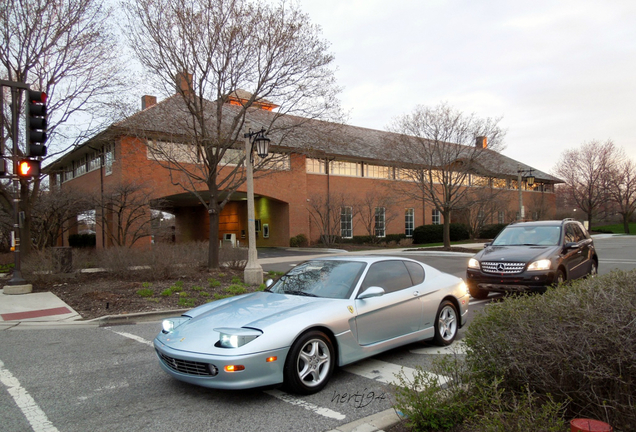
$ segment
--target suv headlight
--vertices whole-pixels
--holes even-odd
[[[468,262],[468,268],[479,269],[480,269],[480,264],[478,260],[474,258],[470,258]]]
[[[224,348],[238,348],[250,342],[260,336],[262,332],[258,330],[246,328],[215,328],[214,331],[219,332],[219,345]]]
[[[528,267],[528,271],[532,271],[549,270],[551,267],[551,261],[548,259],[542,259],[531,263]]]

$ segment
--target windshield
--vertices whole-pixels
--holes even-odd
[[[561,226],[524,226],[520,225],[516,226],[512,225],[505,228],[493,241],[490,245],[497,246],[549,246],[554,246],[559,244],[561,233]]]
[[[282,277],[267,290],[275,293],[327,298],[345,299],[349,298],[366,264],[362,262],[349,261],[315,260],[299,264]]]

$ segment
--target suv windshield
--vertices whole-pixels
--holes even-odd
[[[493,241],[490,245],[497,246],[554,246],[559,244],[561,233],[561,226],[518,226],[512,225],[505,228]]]

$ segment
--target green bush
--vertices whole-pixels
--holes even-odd
[[[521,393],[526,386],[533,394],[550,395],[556,403],[566,404],[569,418],[581,417],[598,419],[608,423],[618,430],[633,430],[636,423],[636,328],[636,271],[625,272],[615,271],[609,274],[549,289],[544,295],[509,297],[502,303],[493,303],[471,322],[464,339],[468,348],[467,361],[475,375],[486,382],[501,379],[501,387],[510,392]]]
[[[508,224],[492,224],[484,226],[478,233],[478,238],[483,239],[492,239],[498,235]]]
[[[413,234],[413,243],[417,244],[438,243],[443,242],[443,225],[439,224],[440,225],[426,225],[415,227]],[[450,237],[450,241],[459,241],[466,240],[470,238],[469,228],[465,224],[451,223],[449,229]]]
[[[96,245],[96,238],[95,234],[71,234],[68,239],[70,247],[75,247],[82,248],[95,247]]]
[[[297,236],[290,238],[290,246],[293,247],[304,247],[308,245],[308,241],[306,236],[303,234],[298,234]]]

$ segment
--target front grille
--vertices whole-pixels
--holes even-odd
[[[500,274],[516,274],[520,273],[524,270],[525,266],[525,262],[482,262],[481,265],[483,272],[487,273]]]
[[[158,354],[163,363],[168,367],[173,370],[184,374],[202,376],[216,376],[218,373],[218,368],[211,364],[200,362],[191,361],[174,358],[157,351]]]

